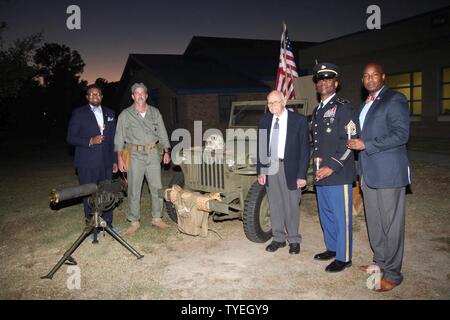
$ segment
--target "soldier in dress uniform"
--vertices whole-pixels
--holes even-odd
[[[352,185],[356,178],[354,152],[346,147],[348,139],[356,137],[356,111],[349,101],[337,97],[336,92],[338,85],[338,67],[331,63],[317,63],[313,69],[313,80],[321,100],[320,104],[313,110],[311,128],[314,147],[313,154],[313,160],[315,177],[314,182],[316,189],[320,221],[324,236],[326,251],[315,255],[314,260],[327,260],[335,258],[325,269],[326,272],[339,272],[352,265]]]

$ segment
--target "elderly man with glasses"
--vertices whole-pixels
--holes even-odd
[[[305,116],[286,109],[286,102],[281,92],[273,90],[267,97],[267,104],[270,112],[263,115],[259,124],[257,165],[258,183],[266,186],[268,196],[273,240],[265,249],[269,252],[274,252],[281,248],[286,246],[286,241],[289,241],[289,254],[299,254],[301,238],[299,231],[299,205],[301,194],[301,190],[306,184],[306,177],[309,161],[309,143],[308,124]]]

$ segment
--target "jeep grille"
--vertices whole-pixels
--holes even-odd
[[[192,164],[187,166],[187,171],[188,171],[186,175],[187,179],[187,183],[195,189],[200,189],[207,188],[211,191],[220,191],[224,189],[224,164],[209,164],[203,163],[201,164]]]

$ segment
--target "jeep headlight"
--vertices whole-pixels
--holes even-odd
[[[235,166],[235,160],[233,159],[227,159],[226,162],[227,165],[229,170],[232,171],[234,171],[236,169]]]
[[[218,134],[212,134],[206,139],[205,144],[205,149],[214,150],[223,150],[224,148],[224,141],[222,136]]]

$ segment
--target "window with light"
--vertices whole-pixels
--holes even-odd
[[[403,74],[386,75],[385,84],[394,90],[404,94],[408,100],[409,108],[411,115],[422,115],[422,72],[418,71],[419,72],[401,73]]]

